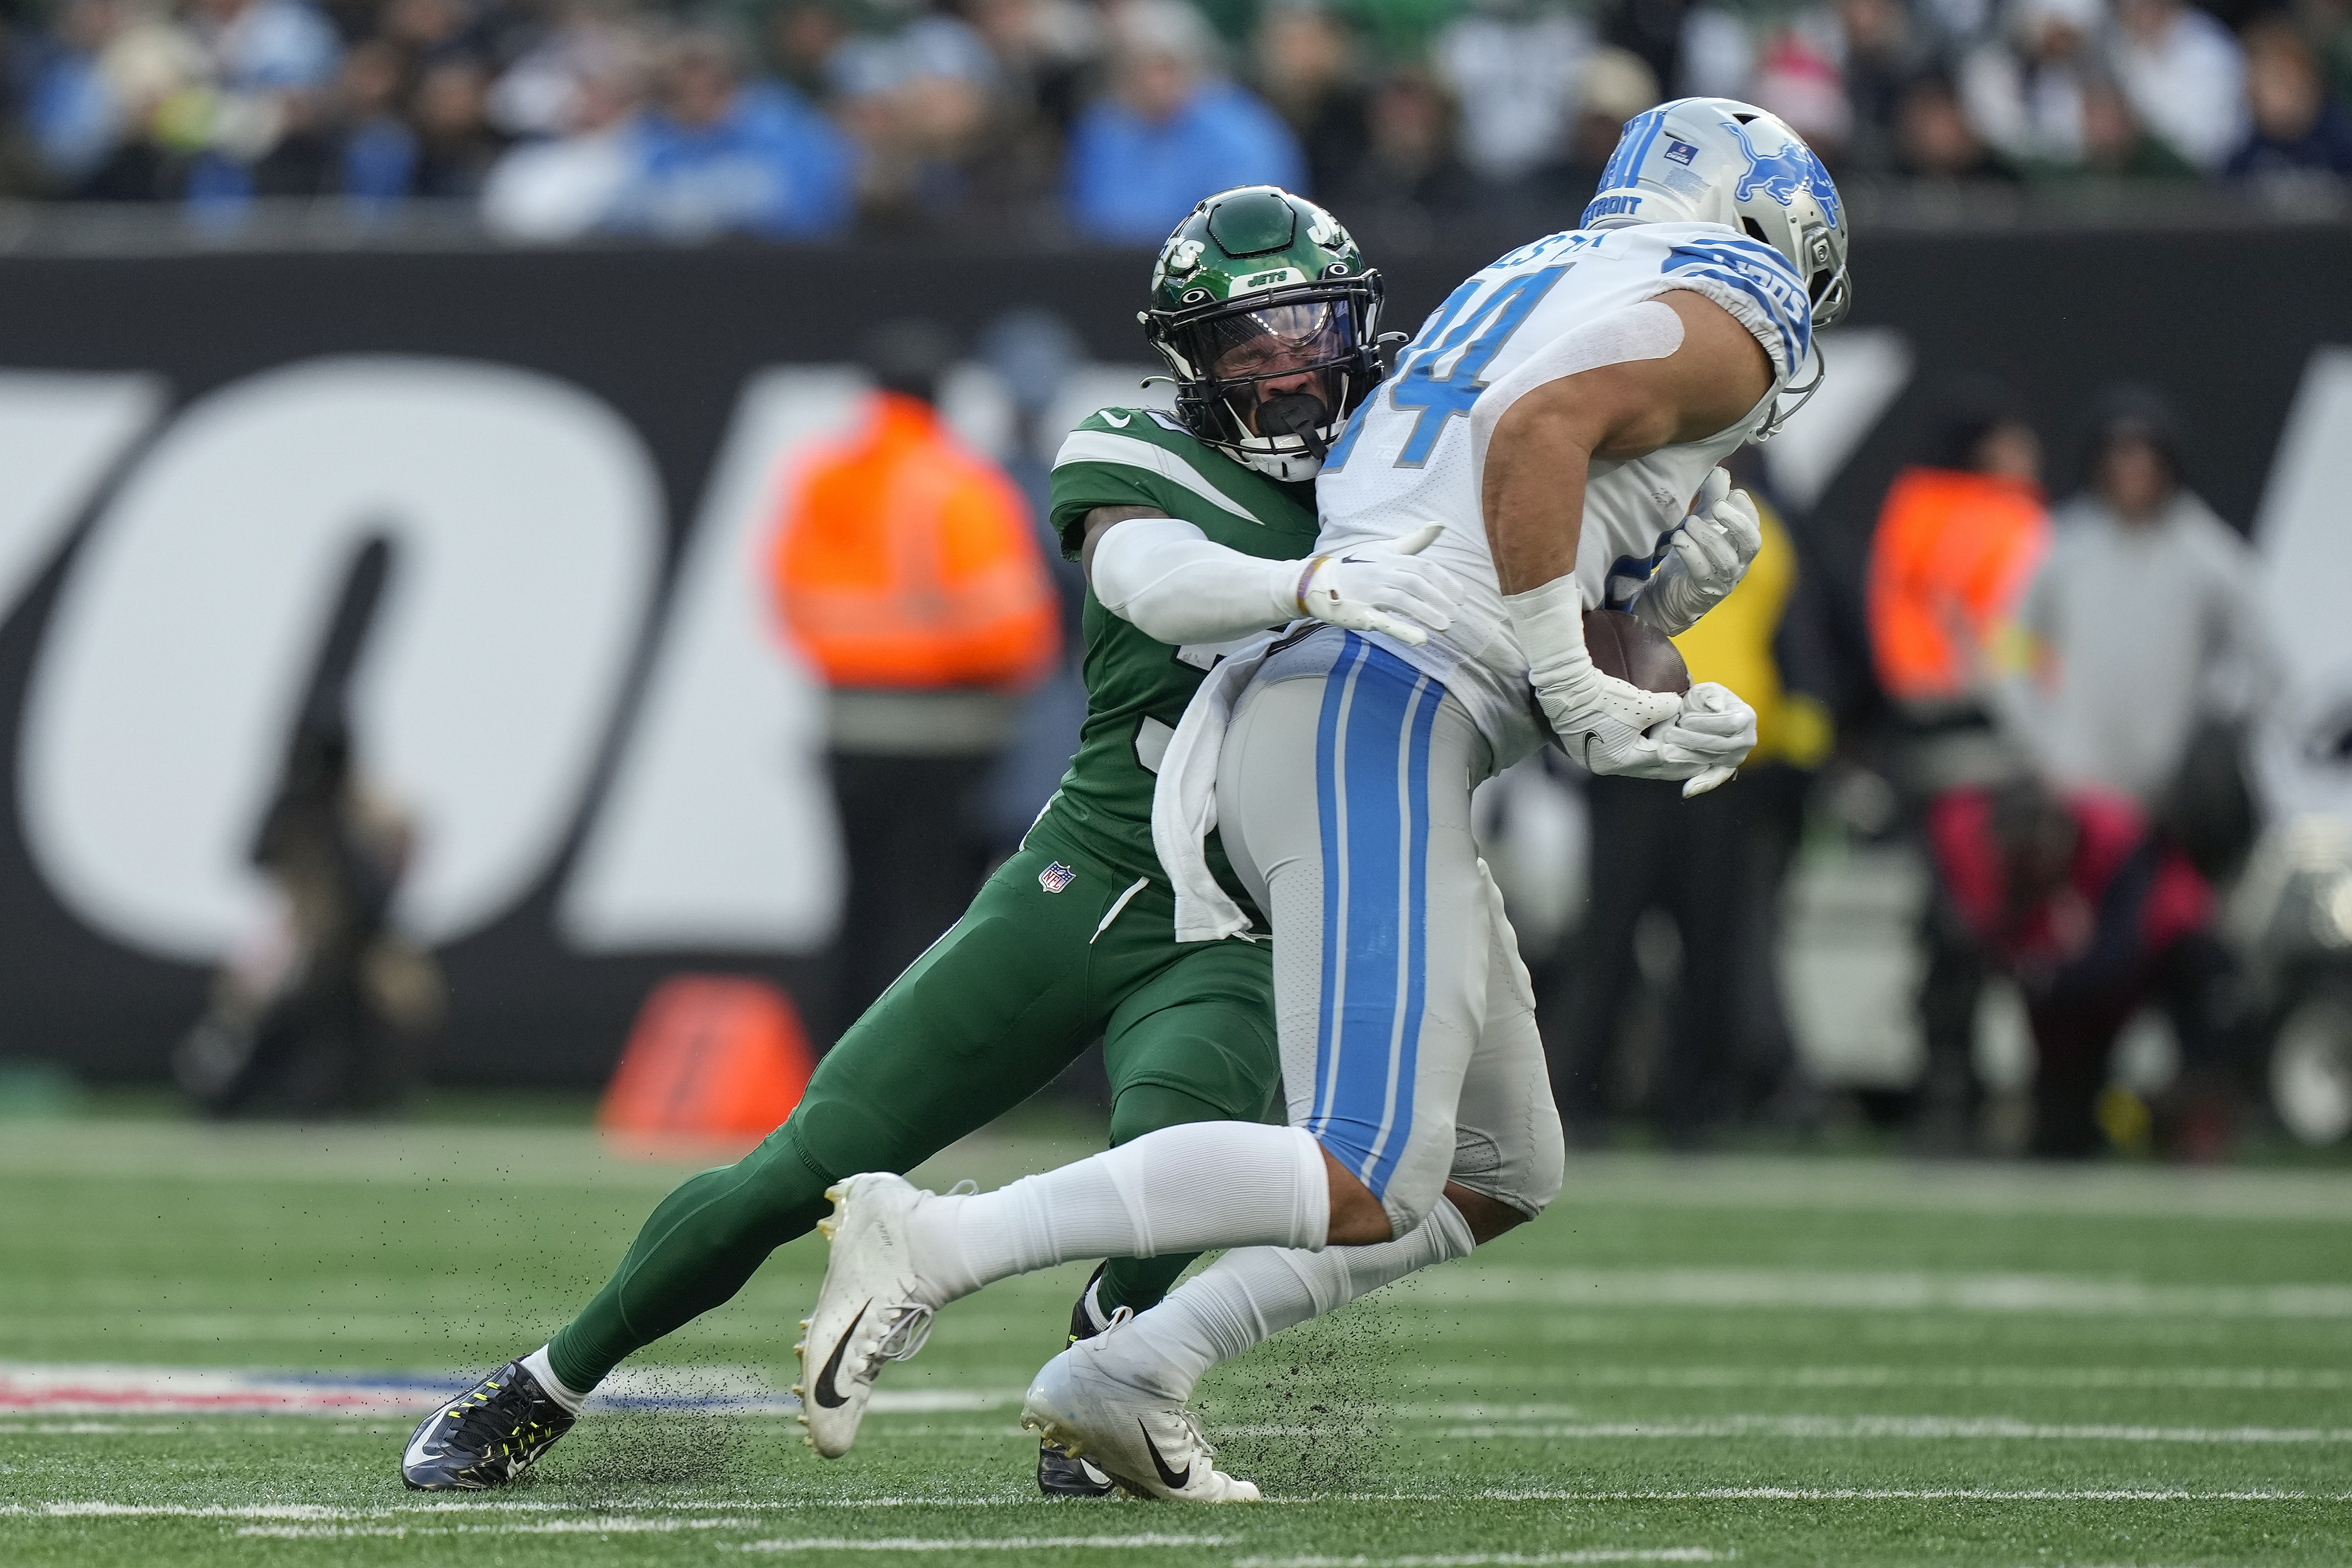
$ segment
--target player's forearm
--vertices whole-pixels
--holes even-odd
[[[1487,538],[1502,592],[1508,597],[1571,574],[1575,569],[1591,451],[1569,422],[1537,413],[1522,420],[1517,409],[1505,420],[1486,455],[1482,497]]]
[[[1095,592],[1105,607],[1156,640],[1173,644],[1225,642],[1285,622],[1301,614],[1297,593],[1301,563],[1267,561],[1213,542],[1192,524],[1165,517],[1132,517],[1105,530],[1089,551],[1089,575]]]

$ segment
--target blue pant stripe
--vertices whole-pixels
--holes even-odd
[[[1318,1084],[1307,1128],[1381,1197],[1407,1141],[1425,985],[1426,860],[1429,825],[1428,758],[1442,686],[1351,633],[1328,680],[1318,719],[1317,777],[1319,831],[1324,859],[1323,992],[1317,1042]]]
[[[1340,1061],[1333,1098],[1334,1130],[1347,1164],[1367,1180],[1389,1094],[1389,1074],[1399,986],[1402,910],[1399,902],[1401,810],[1395,768],[1402,732],[1397,660],[1371,660],[1357,677],[1355,697],[1344,732],[1340,774],[1346,819],[1341,848],[1345,862],[1346,946],[1340,956],[1341,992],[1326,1003],[1336,1013]]]
[[[1370,645],[1351,633],[1346,635],[1344,650],[1328,677],[1318,719],[1317,755],[1317,789],[1322,862],[1325,869],[1324,917],[1320,995],[1324,1005],[1318,1021],[1317,1061],[1318,1077],[1308,1130],[1319,1137],[1328,1126],[1339,1046],[1334,1031],[1335,1010],[1346,977],[1340,961],[1347,946],[1346,899],[1346,858],[1342,851],[1342,805],[1338,764],[1339,739],[1355,675],[1370,651]]]
[[[1424,679],[1415,690],[1415,704],[1408,717],[1410,737],[1402,759],[1407,839],[1405,845],[1406,885],[1400,890],[1407,945],[1404,970],[1405,993],[1391,1077],[1391,1103],[1375,1163],[1366,1180],[1376,1196],[1383,1196],[1405,1145],[1413,1113],[1420,1026],[1425,1007],[1428,958],[1427,894],[1428,838],[1430,830],[1429,759],[1435,715],[1443,697],[1442,690]]]

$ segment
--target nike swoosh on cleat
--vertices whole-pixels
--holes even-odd
[[[861,1308],[838,1340],[815,1385],[813,1396],[818,1404],[826,1408],[836,1408],[847,1402],[847,1396],[837,1392],[835,1381],[837,1373],[847,1346],[865,1313],[871,1304],[870,1299]]]
[[[1172,1490],[1181,1490],[1188,1484],[1192,1467],[1190,1461],[1181,1472],[1173,1470],[1168,1466],[1150,1437],[1148,1428],[1139,1417],[1139,1427],[1142,1431],[1147,1450],[1160,1480]]]

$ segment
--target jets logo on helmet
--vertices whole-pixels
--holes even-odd
[[[1778,252],[1805,283],[1814,326],[1829,327],[1843,315],[1851,300],[1846,268],[1849,236],[1835,183],[1813,151],[1782,120],[1753,106],[1727,99],[1685,99],[1660,105],[1628,121],[1580,226],[1606,228],[1628,223],[1709,222],[1734,228]]]
[[[1193,434],[1255,470],[1288,483],[1313,479],[1350,415],[1381,377],[1378,329],[1382,287],[1343,225],[1323,208],[1274,186],[1248,186],[1223,192],[1202,202],[1169,236],[1155,269],[1150,308],[1140,314],[1149,339],[1171,367],[1177,390],[1177,416]]]
[[[1159,262],[1158,275],[1154,280],[1155,285],[1170,277],[1186,277],[1198,269],[1204,246],[1201,240],[1171,238],[1164,248]]]

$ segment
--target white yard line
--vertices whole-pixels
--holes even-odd
[[[1729,1415],[1694,1420],[1496,1423],[1441,1427],[1433,1435],[1447,1440],[1704,1438],[2052,1440],[2153,1443],[2294,1445],[2352,1443],[2352,1428],[2240,1427],[2166,1427],[2118,1424],[2062,1424],[2030,1422],[2004,1416]]]
[[[1489,1565],[1529,1565],[1593,1564],[1632,1563],[1707,1563],[1729,1560],[1734,1554],[1696,1547],[1638,1549],[1589,1549],[1535,1553],[1500,1552],[1437,1555],[1379,1556],[1293,1556],[1242,1558],[1232,1568],[1486,1568]]]
[[[365,1508],[293,1503],[234,1506],[118,1503],[102,1500],[0,1504],[0,1516],[63,1519],[173,1519],[396,1528],[426,1534],[474,1529],[573,1533],[640,1529],[751,1527],[747,1515],[824,1510],[894,1508],[984,1509],[1034,1507],[1034,1493],[996,1496],[877,1496],[782,1500],[691,1502],[644,1500],[609,1511],[585,1505],[467,1500]],[[1269,1506],[1485,1501],[1503,1503],[1695,1501],[1899,1502],[1904,1501],[2102,1502],[2352,1502],[2352,1492],[2285,1490],[1720,1487],[1691,1489],[1487,1489],[1473,1491],[1401,1491],[1331,1494],[1267,1499]],[[466,1526],[461,1516],[486,1513],[533,1516],[508,1524]]]
[[[2207,1490],[2180,1489],[1818,1488],[1741,1487],[1679,1490],[1570,1490],[1491,1489],[1474,1495],[1486,1500],[1513,1502],[1691,1501],[1866,1501],[2140,1502],[2352,1502],[2352,1492],[2315,1492],[2300,1490]],[[1416,1494],[1397,1500],[1459,1500],[1457,1493],[1441,1499]],[[1384,1500],[1369,1496],[1348,1500]]]
[[[321,1505],[298,1504],[252,1505],[239,1507],[128,1504],[97,1500],[82,1500],[26,1505],[11,1504],[0,1509],[0,1512],[39,1515],[55,1518],[102,1517],[156,1517],[205,1519],[335,1520],[358,1517],[350,1511]]]
[[[2021,1365],[1954,1366],[1830,1364],[1803,1365],[1592,1365],[1577,1368],[1570,1381],[1573,1386],[1655,1388],[1862,1388],[1901,1387],[2322,1393],[2352,1390],[2352,1372],[2339,1367],[2230,1367],[2226,1366]],[[1397,1414],[1457,1419],[1575,1417],[1584,1411],[1562,1405],[1505,1405],[1489,1401],[1397,1406]]]
[[[786,1552],[814,1551],[924,1553],[938,1552],[991,1551],[1094,1550],[1133,1548],[1204,1547],[1225,1544],[1226,1537],[1207,1535],[1194,1536],[1141,1533],[1130,1535],[1054,1536],[989,1539],[915,1537],[863,1539],[840,1537],[770,1539],[745,1543],[738,1549],[745,1552]]]
[[[2352,1284],[2168,1285],[2125,1279],[2040,1274],[1709,1268],[1527,1270],[1499,1269],[1433,1270],[1418,1278],[1397,1297],[1400,1303],[1503,1308],[1545,1305],[1572,1309],[1731,1309],[2330,1320],[2352,1318]]]

